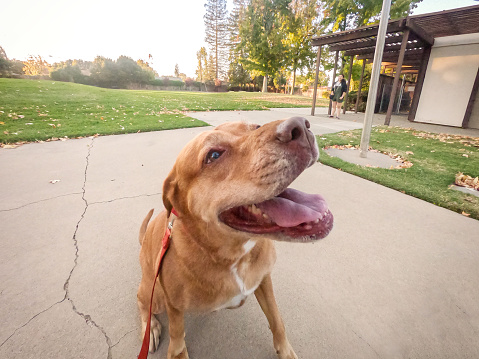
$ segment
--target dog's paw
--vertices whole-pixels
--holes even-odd
[[[184,347],[184,349],[178,354],[174,356],[172,356],[168,355],[168,359],[189,359],[189,356],[186,347]]]
[[[298,359],[298,358],[292,347],[288,341],[287,340],[285,344],[281,345],[281,347],[276,350],[279,359]]]
[[[158,321],[153,315],[151,319],[150,336],[149,351],[152,353],[156,351],[158,348],[160,343],[161,329],[161,325],[159,321]]]

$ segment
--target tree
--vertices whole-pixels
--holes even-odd
[[[293,0],[290,5],[291,13],[287,20],[283,25],[283,31],[287,32],[287,36],[285,43],[289,48],[290,65],[292,69],[293,79],[291,90],[292,95],[294,92],[296,77],[296,72],[298,69],[311,68],[315,58],[315,54],[311,45],[311,40],[313,36],[317,34],[319,27],[319,23],[317,20],[317,0]]]
[[[175,64],[175,66],[174,73],[175,77],[179,77],[180,73],[179,69],[179,65],[177,64]]]
[[[228,18],[228,23],[229,41],[228,45],[229,49],[229,65],[228,78],[231,85],[241,85],[250,81],[250,76],[240,61],[240,59],[246,57],[245,50],[237,45],[240,43],[240,24],[244,21],[247,5],[247,0],[233,0],[233,8]]]
[[[93,83],[98,86],[103,87],[118,87],[118,76],[117,78],[118,70],[116,64],[113,60],[101,56],[97,56],[94,60],[92,64],[91,71],[91,78]]]
[[[38,56],[34,56],[30,55],[28,59],[22,63],[24,63],[23,71],[26,75],[31,76],[45,76],[49,75],[50,64],[46,61],[39,55]]]
[[[208,57],[208,60],[206,64],[206,75],[205,80],[208,81],[213,81],[218,78],[215,75],[216,69],[216,65],[215,60],[213,56],[214,55],[210,53]]]
[[[52,66],[53,70],[50,72],[50,76],[53,80],[58,81],[71,82],[87,84],[87,77],[82,74],[81,70],[76,61],[69,60],[64,62],[56,63]]]
[[[322,0],[323,13],[324,17],[322,23],[330,28],[331,31],[343,31],[363,26],[372,23],[378,22],[383,1],[381,0]],[[392,0],[391,4],[390,17],[392,19],[403,17],[409,15],[412,11],[423,0]]]
[[[3,48],[0,45],[0,77],[6,77],[8,76],[10,72],[11,64]]]
[[[117,76],[117,80],[118,86],[123,88],[132,83],[146,83],[149,79],[138,64],[132,58],[125,56],[121,56],[116,60]]]
[[[206,78],[207,58],[207,53],[205,47],[201,47],[199,51],[196,53],[198,62],[196,73],[197,77],[197,81],[198,80],[203,83],[204,82]]]
[[[124,88],[131,84],[146,84],[153,80],[154,80],[156,72],[146,63],[140,60],[136,61],[129,57],[125,56],[121,56],[115,61],[104,57],[98,56],[93,62],[90,69],[91,73],[90,79],[92,84],[102,87],[119,87]]]
[[[205,30],[206,33],[205,40],[209,46],[211,52],[209,54],[213,56],[215,69],[215,78],[219,79],[219,78],[224,76],[227,58],[227,33],[228,29],[227,24],[227,19],[226,0],[207,0],[206,5],[205,3],[206,13],[204,16]]]
[[[158,77],[158,73],[150,66],[150,63],[140,59],[141,60],[137,60],[137,63],[141,68],[144,71],[151,74],[149,75],[152,80],[156,77]]]
[[[284,43],[285,37],[285,33],[281,29],[285,19],[290,13],[289,5],[292,0],[252,0],[247,9],[245,18],[240,27],[240,35],[241,41],[239,46],[244,48],[246,56],[241,59],[242,64],[255,75],[260,75],[264,76],[263,85],[263,92],[267,92],[268,76],[274,76],[288,60],[285,54],[287,48]]]

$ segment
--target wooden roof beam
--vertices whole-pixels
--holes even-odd
[[[376,42],[376,37],[363,41],[352,41],[348,43],[341,42],[341,43],[334,44],[329,47],[330,51],[343,51],[350,50],[356,48],[373,47],[374,49]],[[399,42],[400,44],[403,35],[393,35],[395,36],[390,36],[385,39],[386,44],[389,44]]]
[[[316,46],[327,45],[335,43],[348,41],[360,39],[369,37],[373,36],[377,36],[378,30],[379,25],[372,25],[352,30],[330,34],[317,37],[312,39],[312,46]],[[405,19],[400,19],[398,20],[394,20],[389,22],[387,29],[387,33],[398,32],[402,32],[405,28]]]
[[[345,51],[344,55],[347,56],[357,55],[370,54],[374,54],[375,48],[373,47],[369,47],[371,48],[366,48],[354,49],[346,51]],[[397,44],[399,45],[389,45],[384,47],[384,53],[386,54],[394,52],[400,50],[401,46],[401,44]],[[408,42],[406,46],[407,50],[412,50],[425,47],[423,45],[423,44],[416,42]]]
[[[434,43],[434,38],[431,34],[427,33],[424,29],[416,24],[413,19],[407,17],[405,26],[408,28],[423,41],[428,45],[432,46]]]

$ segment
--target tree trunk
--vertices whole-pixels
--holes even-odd
[[[296,69],[294,69],[293,74],[293,79],[291,91],[291,95],[294,95],[295,82],[296,78]]]
[[[267,90],[268,80],[268,75],[265,75],[263,81],[263,86],[262,91],[263,93],[267,93],[268,89]]]

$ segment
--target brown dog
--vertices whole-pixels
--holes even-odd
[[[310,195],[286,187],[304,170],[315,163],[319,155],[315,137],[309,129],[309,122],[303,118],[295,117],[261,126],[239,123],[230,123],[219,126],[214,130],[202,133],[185,146],[164,183],[163,200],[166,210],[161,213],[148,225],[153,210],[147,215],[140,229],[142,279],[138,291],[138,301],[144,334],[147,324],[151,291],[154,281],[158,280],[154,295],[152,311],[157,314],[166,310],[169,320],[170,343],[168,349],[168,359],[189,358],[185,344],[184,315],[186,311],[205,312],[242,306],[248,295],[254,293],[268,320],[273,336],[274,347],[280,359],[292,359],[297,357],[287,338],[284,325],[275,300],[270,274],[276,258],[273,240],[304,242],[325,237],[332,228],[333,218],[323,198],[318,195]],[[173,225],[171,244],[162,264],[160,275],[155,278],[161,243],[173,207],[179,213]],[[150,352],[156,351],[162,327],[154,315],[151,319]]]

